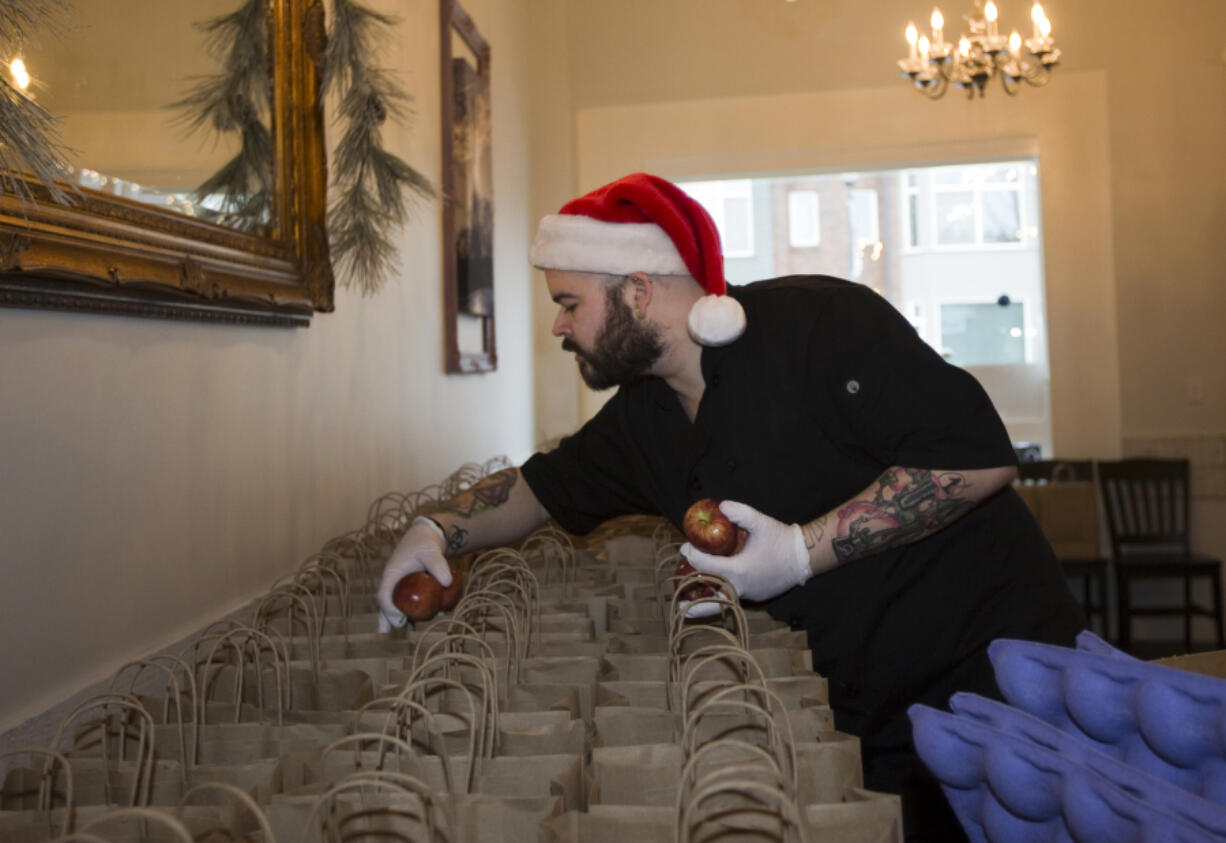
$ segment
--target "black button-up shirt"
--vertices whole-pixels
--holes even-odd
[[[524,478],[544,507],[566,529],[583,534],[614,515],[633,513],[662,514],[679,527],[687,506],[702,496],[741,501],[785,523],[804,523],[830,511],[867,488],[889,466],[951,470],[990,468],[1016,462],[1009,437],[983,389],[970,374],[943,361],[888,302],[866,287],[832,278],[796,276],[729,288],[747,312],[747,332],[730,346],[704,348],[701,363],[706,388],[693,423],[674,392],[658,378],[622,388],[591,421],[549,453],[535,455],[522,468]],[[1053,555],[1024,503],[1008,488],[941,531],[918,542],[847,563],[779,596],[767,605],[772,614],[808,631],[816,669],[830,679],[832,703],[847,708],[854,697],[895,698],[895,703],[947,694],[939,679],[974,658],[980,675],[988,668],[984,648],[995,637],[1024,637],[1067,644],[1083,624]],[[991,691],[990,671],[987,677],[973,690]]]

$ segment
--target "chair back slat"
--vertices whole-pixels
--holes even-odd
[[[1188,549],[1188,491],[1189,467],[1187,459],[1131,459],[1100,462],[1098,466],[1104,506],[1113,552],[1116,557],[1156,551],[1186,553]]]

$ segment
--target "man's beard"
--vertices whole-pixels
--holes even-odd
[[[589,388],[600,391],[617,385],[631,384],[644,378],[662,355],[663,347],[658,328],[646,325],[636,318],[621,297],[621,285],[611,285],[606,294],[606,319],[594,341],[592,351],[587,351],[568,338],[563,341],[562,349],[575,352],[581,376]]]

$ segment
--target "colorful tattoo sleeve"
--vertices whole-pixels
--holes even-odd
[[[973,502],[963,496],[968,487],[964,474],[895,467],[887,469],[879,478],[870,500],[858,499],[838,510],[836,530],[832,545],[836,558],[842,562],[862,557],[889,548],[915,541],[954,521],[973,506]]]
[[[442,511],[469,518],[482,512],[499,507],[508,500],[510,493],[518,478],[517,469],[507,468],[484,477],[468,489],[459,493],[444,505]]]

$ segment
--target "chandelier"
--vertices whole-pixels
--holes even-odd
[[[970,32],[961,36],[955,46],[944,35],[944,19],[939,9],[934,9],[930,19],[932,37],[920,36],[914,23],[908,23],[905,34],[909,47],[909,56],[897,62],[903,74],[911,79],[918,90],[933,100],[942,97],[951,84],[966,90],[968,98],[984,94],[987,86],[994,77],[999,77],[1006,94],[1015,95],[1023,83],[1037,87],[1047,84],[1050,70],[1057,64],[1060,54],[1051,37],[1051,25],[1041,5],[1036,1],[1031,10],[1032,36],[1023,40],[1015,29],[1007,39],[999,33],[997,5],[992,0],[976,0],[974,13],[964,16]]]

